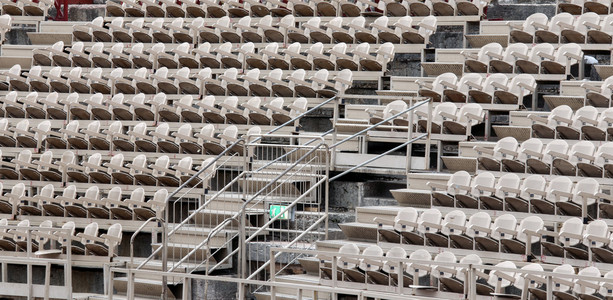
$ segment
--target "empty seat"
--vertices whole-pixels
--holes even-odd
[[[465,67],[466,71],[470,72],[483,73],[487,73],[489,66],[490,60],[494,57],[501,57],[503,53],[503,49],[501,45],[497,43],[490,43],[483,46],[476,54],[469,52],[463,51],[462,54],[467,58],[464,62]]]
[[[449,179],[446,184],[439,184],[435,182],[427,182],[427,184],[432,190],[432,204],[435,205],[454,207],[455,205],[455,196],[459,194],[463,195],[468,193],[469,185],[470,187],[471,178],[470,174],[465,171],[459,171],[451,175]],[[436,192],[437,188],[446,191],[444,192]]]
[[[508,159],[513,160],[517,156],[516,151],[519,144],[514,137],[506,137],[497,141],[493,149],[491,149],[479,146],[474,146],[473,149],[476,150],[479,155],[478,159],[479,168],[481,169],[493,171],[502,171],[502,159]],[[486,153],[488,156],[481,155]]]
[[[517,196],[513,197],[505,197],[506,209],[509,210],[523,212],[530,212],[530,202],[534,199],[538,200],[543,199],[546,195],[545,188],[547,183],[543,176],[539,175],[532,175],[525,178],[522,183],[519,190],[520,192]]]
[[[500,177],[497,182],[495,186],[495,192],[492,190],[493,194],[489,196],[481,196],[480,201],[483,207],[487,209],[498,210],[503,210],[505,206],[504,200],[508,197],[515,197],[519,194],[520,178],[516,174],[512,173],[508,173]]]
[[[541,73],[545,74],[570,74],[570,70],[571,66],[577,64],[583,60],[583,52],[578,44],[572,43],[568,44],[563,44],[556,50],[555,55],[551,56],[547,55],[542,55],[546,60],[541,61]]]
[[[534,24],[538,29],[535,33],[535,42],[542,43],[560,43],[560,36],[562,29],[567,28],[573,28],[574,20],[574,16],[568,13],[560,13],[553,16],[549,21],[547,26],[542,26],[545,24],[535,23]]]
[[[534,115],[527,116],[533,121],[532,128],[532,137],[549,138],[555,138],[556,134],[555,130],[559,125],[566,124],[570,124],[573,111],[569,106],[565,105],[561,105],[554,108],[549,115],[545,118]]]

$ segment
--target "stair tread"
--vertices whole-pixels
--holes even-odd
[[[160,260],[156,259],[153,259],[148,261],[144,268],[145,269],[153,267],[157,267],[161,268],[163,264],[164,263]],[[199,265],[194,263],[185,262],[181,264],[182,268],[177,269],[181,271],[180,273],[184,273],[186,267],[187,268],[191,268],[196,267]],[[138,258],[134,258],[134,261],[133,266],[135,267],[147,259],[147,258],[140,257]],[[126,262],[126,264],[130,264],[130,258],[128,257],[118,257],[114,259],[119,262]],[[169,268],[173,266],[177,262],[169,261],[168,260],[167,265]]]
[[[187,248],[192,249],[197,248],[195,247],[199,245],[180,243],[167,243],[168,247],[181,248]],[[162,243],[151,243],[152,247],[154,246],[158,247],[162,246]],[[204,250],[208,247],[199,247]]]

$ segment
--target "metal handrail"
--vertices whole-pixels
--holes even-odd
[[[246,277],[245,270],[246,272],[246,243],[251,239],[247,239],[244,224],[244,211],[248,204],[265,190],[273,184],[280,178],[286,174],[303,160],[321,147],[327,148],[326,152],[329,153],[329,147],[323,142],[314,147],[298,159],[290,166],[275,178],[268,183],[247,201],[243,205],[239,211],[241,215],[239,219],[239,244],[238,249],[242,249],[240,254],[241,268],[241,277]],[[319,183],[312,187],[305,193],[304,193],[297,199],[294,202],[301,200],[306,195],[315,187],[319,186]],[[327,182],[327,176],[325,179],[319,182]],[[271,220],[276,220],[280,215],[280,214]],[[268,222],[265,226],[269,226]],[[255,237],[254,233],[251,237]],[[293,202],[290,206],[295,204]],[[288,206],[285,211],[290,207]],[[264,228],[263,225],[260,229]]]
[[[355,166],[354,166],[347,170],[335,176],[330,179],[330,182],[335,180],[352,171],[370,163],[386,155],[410,144],[429,135],[427,133],[423,133],[423,134],[397,146],[385,152],[378,155]]]
[[[147,224],[154,220],[161,221],[163,224],[164,220],[163,219],[156,217],[151,217],[144,222],[132,235],[130,241],[130,269],[134,261],[133,260],[134,256],[133,254],[134,250],[133,246],[134,244],[134,240],[138,234],[142,231]],[[161,236],[165,237],[166,226],[165,228],[165,225],[162,229],[163,235]]]
[[[315,222],[295,238],[289,243],[282,248],[288,248],[295,244],[300,239],[311,231],[323,221],[328,217],[325,215],[321,217]],[[261,266],[248,277],[247,278],[248,280],[252,278],[268,266],[269,266],[273,258],[270,258],[268,261]],[[278,253],[274,255],[274,260],[275,259],[283,253],[279,252]]]
[[[414,105],[406,109],[379,122],[375,124],[371,125],[360,131],[330,146],[330,148],[335,148],[340,145],[347,141],[356,137],[374,128],[400,116],[419,107],[420,106],[426,104],[430,102],[430,98],[417,103]],[[408,125],[411,126],[411,124]]]
[[[263,166],[255,170],[256,172],[261,170],[271,165],[276,162],[277,162],[295,152],[299,150],[296,148],[292,150],[277,158]],[[334,129],[330,129],[322,134],[318,137],[316,137],[306,142],[303,146],[306,146],[316,141],[333,132],[334,132]]]
[[[230,218],[225,219],[222,223],[218,224],[208,235],[206,239],[204,240],[193,249],[186,255],[181,259],[169,270],[167,271],[171,272],[173,271],[186,260],[203,246],[208,243],[212,236],[216,235],[217,234],[219,230],[226,227],[229,222],[235,219],[237,215],[235,215]]]

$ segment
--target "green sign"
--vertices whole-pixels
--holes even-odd
[[[282,215],[281,212],[287,208],[287,206],[281,205],[273,205],[271,204],[269,208],[269,214],[271,219],[274,218],[279,215],[278,220],[286,220],[290,219],[290,210],[285,211]]]

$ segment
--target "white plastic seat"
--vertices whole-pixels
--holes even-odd
[[[539,200],[543,199],[547,195],[545,191],[546,184],[546,180],[540,175],[532,175],[525,178],[520,188],[520,194],[516,197],[509,197],[505,198],[506,205],[508,210],[524,212],[530,212],[530,202],[534,199]]]
[[[533,24],[539,29],[534,33],[535,38],[535,42],[540,43],[556,43],[556,44],[560,42],[560,35],[563,28],[573,28],[574,20],[574,16],[568,13],[563,12],[555,15],[549,20],[548,25],[537,23]]]
[[[552,163],[552,173],[567,176],[576,176],[578,173],[577,163],[590,163],[595,160],[594,155],[596,148],[594,144],[590,141],[580,141],[572,146],[567,153],[559,153],[556,151],[550,151],[550,154],[555,157]]]
[[[533,199],[530,204],[531,204],[531,211],[543,214],[556,214],[556,203],[560,201],[568,201],[572,196],[571,192],[573,185],[572,181],[567,177],[557,177],[548,182],[546,189],[546,194],[545,198],[541,199]]]
[[[511,173],[507,173],[499,178],[495,186],[495,191],[494,189],[490,190],[493,194],[488,196],[484,195],[479,198],[481,203],[484,208],[494,210],[504,210],[505,206],[504,200],[508,197],[516,197],[520,192],[519,188],[520,186],[520,179],[517,174]]]
[[[472,53],[463,51],[462,54],[467,58],[464,62],[465,69],[469,72],[482,73],[487,73],[489,67],[489,63],[492,58],[498,58],[502,57],[503,52],[503,48],[500,44],[496,43],[490,43],[485,45],[479,50],[477,54]]]
[[[530,115],[527,117],[533,121],[532,128],[532,136],[535,137],[553,139],[556,135],[555,129],[560,125],[565,124],[569,125],[572,121],[571,118],[573,114],[573,110],[569,106],[565,105],[561,105],[554,108],[549,115],[545,118],[534,115]]]
[[[570,43],[561,45],[556,51],[554,56],[548,56],[542,55],[546,60],[541,61],[541,74],[570,74],[570,70],[572,65],[579,64],[583,59],[583,52],[580,45],[574,43]]]
[[[556,205],[561,212],[566,215],[588,217],[588,210],[590,206],[596,203],[599,198],[600,190],[600,185],[597,180],[590,178],[586,178],[577,182],[574,186],[571,193],[570,201],[560,201],[556,202]]]
[[[555,128],[558,135],[558,138],[574,140],[579,140],[581,136],[581,130],[583,126],[594,124],[597,123],[599,114],[598,110],[594,107],[590,106],[584,106],[575,111],[573,115],[569,124],[565,125],[559,125]]]

